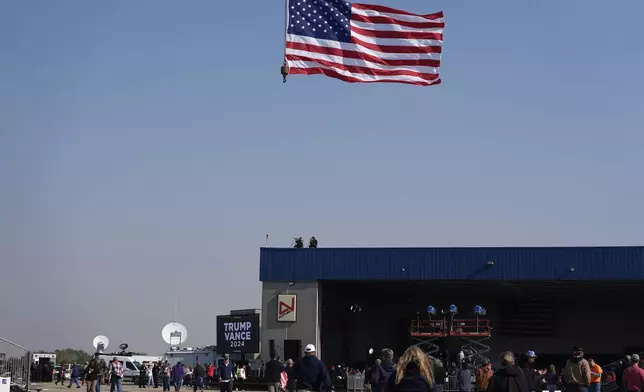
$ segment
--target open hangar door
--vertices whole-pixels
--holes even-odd
[[[323,281],[322,285],[321,312],[321,339],[323,360],[327,363],[357,366],[374,359],[367,354],[371,347],[377,352],[382,348],[392,348],[398,356],[410,345],[415,343],[410,335],[411,322],[420,318],[427,318],[426,309],[430,305],[442,310],[455,303],[459,310],[459,317],[473,319],[473,309],[476,304],[485,307],[492,327],[492,336],[484,342],[491,348],[486,355],[495,360],[500,352],[508,350],[519,352],[534,350],[541,354],[542,360],[557,362],[568,355],[573,345],[581,346],[600,363],[606,363],[623,354],[627,348],[639,342],[638,332],[644,328],[643,305],[629,299],[644,291],[644,284],[639,282],[599,282],[559,281],[539,282],[432,281]]]

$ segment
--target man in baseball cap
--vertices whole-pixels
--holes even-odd
[[[312,391],[314,392],[322,390],[322,388],[329,389],[332,387],[332,382],[327,369],[323,362],[316,357],[316,347],[312,344],[306,344],[304,351],[304,357],[297,361],[294,367],[294,369],[297,381],[297,390]]]
[[[532,350],[528,350],[524,355],[523,353],[519,366],[523,372],[528,382],[528,391],[541,391],[540,379],[541,379],[539,372],[534,368],[534,363],[537,357],[536,353]]]

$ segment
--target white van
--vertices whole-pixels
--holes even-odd
[[[105,360],[108,366],[113,360],[115,357],[123,366],[123,381],[129,380],[135,382],[140,375],[140,369],[142,365],[138,362],[134,360],[130,356],[112,355],[100,355],[99,358]]]

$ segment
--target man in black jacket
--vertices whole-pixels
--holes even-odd
[[[519,366],[523,372],[527,381],[528,385],[528,390],[531,392],[541,391],[541,381],[542,377],[534,368],[534,363],[537,357],[536,353],[530,349],[522,356],[520,365]]]
[[[195,366],[193,370],[193,391],[196,392],[198,388],[202,392],[204,388],[204,384],[205,368],[201,365],[199,361],[197,361]]]
[[[305,356],[296,362],[295,367],[295,374],[297,382],[297,391],[311,391],[318,392],[322,391],[322,388],[328,389],[332,389],[332,383],[327,369],[323,362],[316,357],[316,349],[314,345],[308,344],[305,348]]]
[[[285,371],[287,376],[286,392],[295,392],[297,389],[297,384],[295,371],[294,362],[292,359],[288,359],[286,363]]]
[[[513,353],[509,352],[504,352],[501,356],[501,367],[497,370],[490,380],[487,392],[529,392],[528,385],[524,372],[515,365],[515,358]]]
[[[388,381],[391,376],[395,371],[395,365],[393,360],[394,354],[393,350],[386,348],[381,351],[381,357],[382,363],[377,367],[378,373],[378,380],[377,384],[372,386],[374,392],[384,392],[386,388]]]
[[[432,363],[434,379],[434,392],[443,392],[445,381],[446,376],[447,378],[447,372],[441,360],[437,358],[432,358]]]
[[[270,361],[266,363],[265,368],[265,378],[268,385],[268,392],[280,392],[281,388],[281,375],[283,368],[282,364],[279,361],[279,357],[273,353],[272,353]]]

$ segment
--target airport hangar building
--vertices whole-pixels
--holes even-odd
[[[466,344],[493,358],[500,352],[534,350],[541,354],[559,355],[568,354],[573,345],[579,345],[594,356],[614,356],[629,352],[644,351],[644,302],[644,247],[543,247],[455,248],[262,248],[260,252],[260,278],[262,285],[261,357],[266,360],[272,350],[282,358],[299,357],[305,344],[315,344],[322,359],[327,363],[356,363],[365,359],[368,350],[389,347],[400,353],[411,344],[423,344],[428,351],[438,347]],[[458,307],[457,319],[468,319],[455,329],[442,314],[452,303]],[[478,319],[472,314],[476,304],[484,307],[488,314]],[[432,318],[427,312],[430,305],[438,311]]]

